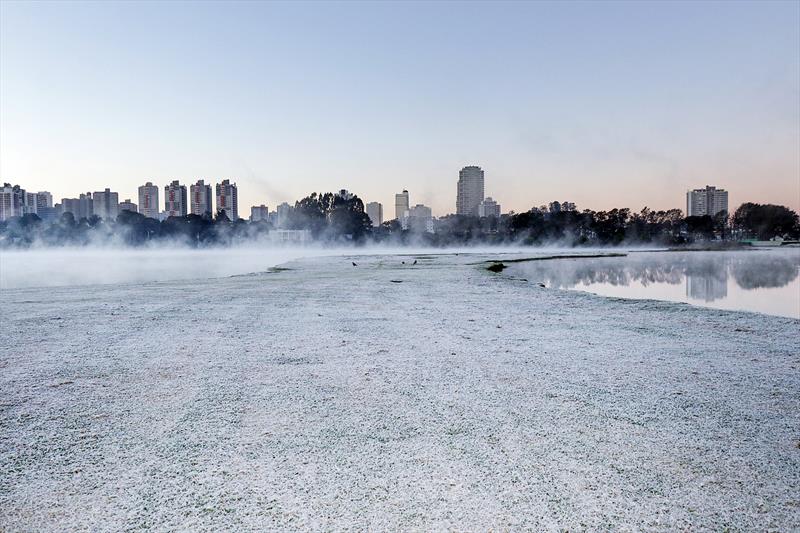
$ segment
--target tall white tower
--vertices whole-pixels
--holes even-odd
[[[456,214],[463,215],[478,216],[478,212],[479,206],[484,199],[484,172],[479,166],[465,166],[459,173],[459,178],[457,186],[457,197]]]

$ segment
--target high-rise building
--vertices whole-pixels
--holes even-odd
[[[119,207],[119,212],[126,211],[130,211],[136,213],[138,212],[136,203],[135,205],[130,199],[126,199],[122,202],[120,202]]]
[[[143,214],[146,217],[158,220],[159,218],[159,188],[151,182],[147,182],[146,184],[138,188],[139,203],[138,205],[139,213]]]
[[[170,216],[181,217],[187,215],[187,207],[188,201],[186,187],[180,184],[178,180],[174,180],[170,184],[165,186],[165,203],[164,205],[166,217],[172,217]]]
[[[686,196],[687,200],[687,216],[713,216],[723,211],[728,212],[728,192],[722,189],[718,189],[713,186],[706,186],[705,189],[697,189],[687,192]]]
[[[403,229],[409,229],[416,232],[421,232],[434,233],[434,227],[431,208],[421,204],[417,204],[406,212],[406,216],[402,219]]]
[[[409,209],[410,205],[409,196],[409,192],[406,190],[404,190],[400,193],[395,195],[395,217],[398,221],[402,221],[406,213]]]
[[[500,217],[501,209],[500,205],[490,197],[489,196],[479,204],[478,213],[478,217],[487,217],[498,218]]]
[[[37,209],[42,208],[53,208],[53,202],[52,193],[45,191],[41,191],[36,193],[36,203]]]
[[[42,221],[48,222],[52,222],[56,220],[60,214],[59,210],[53,205],[52,196],[49,192],[38,192],[36,195],[37,209],[36,213]]]
[[[382,204],[378,202],[370,202],[366,204],[365,209],[366,213],[369,217],[374,227],[380,226],[383,222],[383,213]]]
[[[26,192],[25,197],[24,214],[35,214],[38,212],[37,193],[31,192]]]
[[[96,192],[92,195],[94,214],[99,216],[105,220],[115,220],[119,212],[119,208],[118,193],[112,192],[107,188],[103,191]]]
[[[67,213],[71,213],[76,220],[80,218],[78,214],[80,211],[80,207],[79,199],[75,198],[62,198],[61,203],[56,205],[60,205],[60,210],[59,215]]]
[[[293,209],[288,203],[284,202],[277,206],[276,211],[276,215],[275,219],[274,224],[276,228],[286,228],[288,224],[291,213]]]
[[[9,183],[5,183],[0,190],[0,221],[4,221],[14,217],[25,215],[26,191],[18,185],[11,186]]]
[[[250,221],[252,222],[269,221],[269,211],[266,205],[263,204],[258,206],[252,206],[251,208]]]
[[[94,203],[92,198],[92,194],[88,192],[84,194],[80,194],[79,198],[62,198],[60,206],[59,216],[64,213],[71,213],[76,221],[84,218],[89,219],[94,213]]]
[[[75,218],[79,220],[83,218],[91,218],[95,213],[94,206],[94,202],[91,192],[79,194],[78,203],[78,213]]]
[[[224,211],[229,220],[234,221],[238,220],[238,189],[236,183],[231,184],[230,180],[226,179],[216,185],[216,198],[217,212]]]
[[[460,215],[478,216],[478,209],[480,204],[484,199],[484,172],[479,166],[465,166],[459,173],[459,179],[457,185],[457,201],[456,212]]]
[[[212,190],[211,186],[204,183],[204,180],[198,180],[195,184],[190,186],[190,212],[195,215],[209,217],[213,214],[212,195]]]

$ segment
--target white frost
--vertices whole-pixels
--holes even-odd
[[[798,320],[648,301],[614,300],[578,292],[552,290],[491,273],[474,264],[484,256],[375,256],[309,258],[286,265],[292,270],[210,280],[72,287],[4,289],[0,336],[0,529],[11,531],[304,529],[443,530],[800,530],[800,340]]]

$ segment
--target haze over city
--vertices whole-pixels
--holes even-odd
[[[237,181],[242,206],[291,202],[313,191],[348,189],[390,208],[396,193],[406,188],[437,215],[455,212],[454,186],[463,165],[479,165],[486,171],[486,194],[515,212],[556,200],[568,200],[583,208],[685,208],[685,191],[713,183],[730,191],[732,206],[748,201],[800,207],[800,4],[794,2],[718,3],[570,4],[528,3],[489,4],[163,3],[67,4],[2,2],[0,12],[0,181],[25,183],[30,190],[49,190],[57,199],[109,187],[130,198],[144,182]]]

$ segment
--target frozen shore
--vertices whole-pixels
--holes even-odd
[[[682,304],[605,298],[584,293],[546,289],[473,265],[484,257],[474,255],[317,257],[288,263],[285,270],[215,279],[72,287],[3,289],[0,337],[0,531],[233,530],[240,529],[401,530],[800,530],[800,320],[701,308]]]

